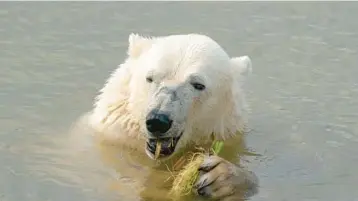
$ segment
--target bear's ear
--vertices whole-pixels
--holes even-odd
[[[127,52],[128,56],[135,58],[139,57],[142,53],[150,48],[153,43],[153,39],[149,37],[140,36],[139,34],[131,33],[128,40],[129,44]]]
[[[247,56],[239,56],[241,57],[237,57],[231,58],[231,62],[233,67],[234,67],[234,72],[236,75],[238,74],[245,77],[249,76],[252,72],[252,64],[251,59]]]
[[[241,57],[237,57],[231,58],[231,62],[233,78],[236,81],[233,83],[239,84],[240,87],[244,87],[249,76],[251,75],[252,71],[252,64],[251,59],[247,56],[239,56]]]

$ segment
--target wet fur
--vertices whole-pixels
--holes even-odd
[[[176,126],[177,130],[183,129],[185,133],[179,142],[176,150],[182,149],[192,144],[202,145],[209,139],[211,134],[215,133],[217,139],[230,140],[236,136],[237,131],[245,131],[246,125],[246,105],[245,98],[242,88],[247,75],[251,72],[251,60],[247,57],[238,57],[230,58],[215,41],[206,36],[194,34],[147,38],[132,33],[129,38],[128,57],[111,75],[95,100],[94,108],[89,115],[89,123],[96,132],[97,137],[104,141],[132,149],[136,152],[142,154],[147,136],[144,124],[145,114],[157,104],[155,96],[148,97],[149,89],[145,82],[146,65],[150,65],[147,60],[142,60],[153,46],[166,47],[170,50],[178,50],[173,52],[174,56],[170,55],[160,65],[159,70],[167,70],[175,72],[177,76],[171,77],[163,84],[179,84],[184,82],[179,75],[184,75],[190,69],[198,71],[205,69],[206,76],[210,78],[209,83],[212,87],[211,92],[198,98],[192,95],[189,88],[185,88],[177,97],[183,101],[174,108],[172,115],[178,115]],[[197,189],[202,191],[203,197],[218,198],[225,201],[241,199],[243,195],[241,188],[246,185],[252,189],[257,183],[257,179],[251,172],[234,164],[234,160],[228,160],[220,157],[206,156],[198,182]],[[154,162],[144,156],[139,161],[143,166],[155,168]],[[132,176],[140,182],[143,178],[147,178],[136,171]],[[153,52],[148,58],[161,57],[161,51]],[[120,173],[130,171],[121,164]],[[200,61],[201,66],[191,67],[194,61]],[[159,174],[150,174],[153,180],[160,178]],[[170,65],[178,61],[174,59],[179,59],[181,65]],[[176,107],[187,104],[187,109]],[[215,88],[216,84],[220,84],[220,88]],[[231,152],[236,157],[238,152]],[[189,100],[194,102],[184,102]]]

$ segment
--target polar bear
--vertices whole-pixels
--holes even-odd
[[[252,69],[251,59],[247,56],[230,57],[217,42],[205,35],[197,34],[187,34],[156,37],[145,37],[138,34],[130,34],[126,60],[113,72],[96,98],[93,109],[90,114],[90,124],[97,132],[99,137],[107,142],[124,145],[135,148],[146,155],[148,159],[153,160],[159,140],[161,147],[158,160],[164,162],[189,146],[205,144],[214,138],[229,142],[245,131],[247,111],[243,86]],[[208,155],[200,167],[200,175],[195,186],[199,196],[221,200],[237,200],[242,194],[241,190],[243,185],[253,190],[257,185],[257,178],[253,173],[240,166],[233,161],[220,156]]]

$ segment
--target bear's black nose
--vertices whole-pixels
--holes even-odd
[[[157,137],[161,137],[159,136],[165,133],[171,128],[172,122],[168,115],[160,113],[153,111],[147,116],[146,121],[146,127],[149,132]]]

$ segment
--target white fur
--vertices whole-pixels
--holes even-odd
[[[146,138],[145,117],[151,109],[156,108],[169,112],[173,121],[173,128],[171,132],[173,136],[178,132],[184,131],[183,136],[177,146],[181,146],[190,141],[198,141],[208,137],[213,133],[219,138],[224,139],[236,134],[237,131],[244,131],[246,122],[246,104],[242,86],[246,78],[252,71],[251,59],[247,56],[229,58],[227,54],[217,43],[207,36],[195,34],[166,36],[152,38],[139,36],[138,34],[131,34],[129,38],[128,57],[111,75],[95,100],[94,108],[90,116],[90,124],[107,139],[123,141],[131,139]],[[199,81],[204,83],[207,88],[203,91],[196,91],[192,85],[191,75],[197,75]],[[177,98],[169,97],[173,93],[161,92],[166,90],[175,93]],[[149,76],[153,78],[153,83],[148,83],[145,79]]]

